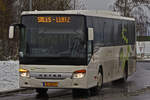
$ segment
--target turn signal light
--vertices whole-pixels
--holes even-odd
[[[74,73],[86,73],[86,70],[77,70],[79,71],[75,71]]]
[[[20,74],[21,73],[25,73],[29,71],[25,69],[24,69],[19,69]]]

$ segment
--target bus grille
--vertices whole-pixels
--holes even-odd
[[[39,79],[61,79],[72,78],[72,73],[37,73],[33,72],[35,73],[31,72],[30,75],[32,77]]]

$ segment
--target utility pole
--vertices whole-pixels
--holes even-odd
[[[74,0],[74,10],[76,10],[76,0]]]
[[[32,0],[29,0],[29,10],[32,11]]]

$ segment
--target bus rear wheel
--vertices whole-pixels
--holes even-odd
[[[114,81],[114,83],[120,82],[123,83],[127,81],[128,75],[128,67],[127,62],[123,72],[123,78],[122,78],[118,80]]]
[[[125,67],[123,73],[123,78],[120,79],[121,82],[126,82],[128,77],[128,62],[126,61]]]
[[[127,66],[124,70],[123,78],[121,80],[122,82],[126,82],[128,77],[128,70]]]
[[[114,85],[119,83],[123,83],[127,81],[128,75],[128,63],[127,61],[123,72],[123,77],[119,79],[112,81],[112,85],[113,83]]]

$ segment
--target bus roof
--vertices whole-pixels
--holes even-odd
[[[40,11],[34,10],[36,11],[26,11],[22,12],[21,16],[22,15],[36,15],[51,14],[67,14],[78,15],[91,16],[102,17],[115,19],[119,19],[130,20],[135,21],[135,19],[133,18],[126,17],[120,16],[120,14],[116,12],[107,11],[93,10],[72,10],[58,11]]]

